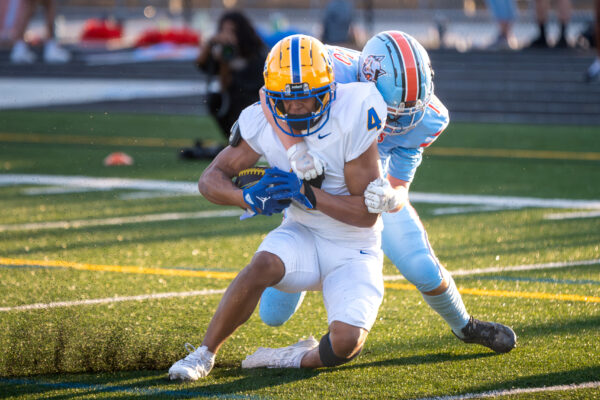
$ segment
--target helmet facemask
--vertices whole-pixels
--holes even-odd
[[[274,116],[276,125],[285,133],[291,136],[302,137],[310,135],[317,132],[325,125],[329,118],[331,102],[335,97],[335,84],[331,84],[321,88],[309,90],[307,84],[303,84],[301,90],[287,90],[283,93],[265,90],[269,109]],[[284,100],[303,100],[301,99],[314,98],[314,110],[310,112],[299,114],[292,114],[287,112],[284,105]]]
[[[394,135],[401,135],[406,133],[418,125],[423,119],[425,115],[425,111],[430,101],[431,96],[424,102],[418,99],[413,107],[405,107],[403,102],[397,109],[388,105],[388,112],[385,126],[383,132],[387,135],[393,136]]]

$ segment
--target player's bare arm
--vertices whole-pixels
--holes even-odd
[[[232,178],[237,175],[242,170],[254,166],[260,157],[243,139],[236,147],[229,146],[219,153],[217,156],[205,170],[199,179],[198,186],[200,192],[205,198],[213,203],[221,205],[229,205],[238,206],[244,208],[248,207],[243,198],[243,191],[233,185]]]
[[[373,141],[370,147],[362,154],[358,158],[346,163],[344,170],[345,180],[350,196],[332,195],[320,189],[313,188],[317,202],[317,209],[325,214],[342,222],[359,227],[369,227],[374,225],[377,221],[378,215],[369,212],[365,204],[363,193],[370,182],[378,178],[380,173],[378,164],[377,162],[379,158],[376,141]]]

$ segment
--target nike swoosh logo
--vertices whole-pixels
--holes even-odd
[[[318,139],[322,139],[330,135],[331,135],[332,132],[326,134],[325,135],[319,134],[318,135]]]
[[[366,251],[362,250],[360,250],[360,254],[366,254],[364,255],[368,254]]]
[[[254,202],[253,202],[251,197],[249,193],[248,192],[245,196],[245,200],[248,204],[253,205],[254,205]]]

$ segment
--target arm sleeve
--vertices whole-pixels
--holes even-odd
[[[413,181],[416,171],[422,160],[423,148],[410,148],[396,147],[392,149],[390,156],[387,170],[388,174],[395,178],[409,182]]]
[[[351,127],[352,131],[350,139],[347,143],[346,162],[354,160],[364,153],[377,137],[383,129],[385,125],[387,114],[387,106],[373,83],[364,84],[368,87],[368,93],[364,98],[359,113],[354,120],[354,126]]]

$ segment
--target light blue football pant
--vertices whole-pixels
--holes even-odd
[[[428,240],[426,232],[414,208],[409,204],[397,213],[382,213],[384,228],[382,234],[382,248],[385,254],[393,263],[404,277],[422,292],[429,292],[439,287],[443,279],[443,268],[438,261]],[[270,287],[265,290],[260,300],[259,313],[264,323],[271,326],[279,326],[286,322],[297,310],[304,297],[304,293],[286,293]]]

